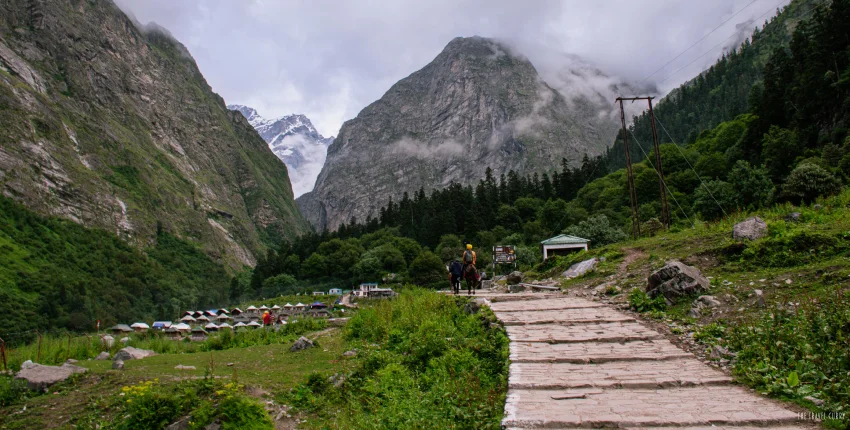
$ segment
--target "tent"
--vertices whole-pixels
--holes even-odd
[[[233,308],[230,313],[233,315],[238,315],[243,313],[243,311],[242,310],[238,308]]]
[[[154,321],[152,326],[154,329],[158,329],[160,330],[169,328],[173,325],[171,321]]]
[[[112,327],[109,330],[113,331],[114,333],[131,332],[134,330],[127,325],[125,324],[117,324]]]
[[[294,304],[294,308],[303,308],[306,306],[302,303],[300,302],[295,305]]]
[[[226,314],[220,314],[222,315],[218,315],[215,319],[219,321],[224,321],[233,319],[228,315]]]
[[[185,331],[189,331],[192,329],[191,328],[188,324],[182,323],[180,323],[173,326],[172,326],[175,330],[183,332]]]
[[[230,313],[226,308],[222,308],[218,310],[218,313],[219,315],[224,314],[228,314]]]
[[[294,306],[290,303],[286,303],[284,306],[284,308],[291,308]]]
[[[265,305],[263,305],[258,309],[262,311],[269,310],[269,308]]]
[[[246,325],[246,324],[242,322],[239,322],[233,325],[234,328],[245,327]]]
[[[192,322],[196,322],[197,320],[193,317],[189,315],[187,315],[180,319],[181,322],[187,323]]]
[[[251,305],[246,310],[249,312],[254,312],[258,310],[255,306]]]
[[[280,306],[275,304],[271,309],[276,311],[281,309],[281,307]]]
[[[210,322],[210,319],[206,316],[203,315],[199,317],[198,316],[197,321],[202,322]]]
[[[310,306],[314,309],[326,308],[328,306],[323,303],[317,301],[313,303]]]
[[[257,321],[251,321],[245,326],[254,327],[261,327],[261,323],[260,325]]]
[[[147,324],[142,322],[137,322],[129,326],[137,332],[143,332],[149,329],[151,327]]]
[[[225,322],[226,323],[223,323],[218,326],[219,330],[224,329],[232,329],[233,327],[229,324]]]
[[[208,324],[204,326],[205,329],[214,331],[219,329],[219,327],[215,324],[211,322],[211,323]]]

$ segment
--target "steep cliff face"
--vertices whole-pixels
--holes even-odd
[[[563,157],[575,164],[586,154],[592,156],[601,153],[616,135],[617,123],[610,115],[610,100],[604,104],[581,95],[566,98],[543,81],[529,61],[492,40],[475,37],[455,39],[427,66],[395,84],[384,96],[361,111],[355,119],[346,122],[328,152],[327,160],[313,191],[297,199],[303,215],[318,229],[334,229],[354,216],[362,222],[368,216],[374,216],[390,197],[399,197],[405,192],[443,187],[454,181],[463,184],[474,182],[482,178],[487,167],[491,167],[497,175],[512,169],[524,173],[549,170],[558,166]]]
[[[320,171],[325,161],[328,146],[334,141],[333,137],[325,138],[316,130],[309,118],[300,114],[293,114],[271,119],[262,117],[254,108],[242,105],[227,105],[228,109],[239,111],[257,131],[268,144],[273,153],[286,164],[295,196],[299,196],[311,190]]]
[[[224,101],[210,89],[187,50],[164,30],[150,26],[142,29],[108,0],[37,1],[0,2],[0,191],[43,214],[62,216],[85,225],[108,229],[139,245],[149,245],[155,238],[158,227],[199,244],[211,255],[232,266],[251,264],[267,244],[297,235],[307,227],[294,202],[287,170],[241,114],[227,110]]]

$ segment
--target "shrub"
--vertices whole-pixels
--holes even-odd
[[[596,215],[590,217],[586,220],[579,223],[564,230],[564,233],[584,238],[590,240],[592,246],[596,247],[625,240],[627,236],[620,228],[610,225],[608,218],[604,215]]]
[[[24,399],[28,396],[29,392],[25,381],[16,379],[10,376],[0,376],[0,407],[10,405],[20,400]]]
[[[447,271],[445,266],[438,256],[431,252],[425,251],[420,254],[410,265],[410,276],[414,283],[421,286],[431,288],[437,288],[448,284],[447,277]]]
[[[638,312],[664,311],[667,307],[666,301],[662,295],[655,298],[650,298],[648,294],[640,288],[633,288],[630,292],[628,296],[629,303],[631,308]]]
[[[772,202],[775,192],[775,188],[766,170],[762,168],[753,168],[747,161],[738,160],[730,172],[728,177],[728,181],[737,191],[737,203],[739,207],[746,209],[751,209],[763,207],[768,205]]]
[[[841,188],[841,181],[823,168],[815,164],[806,162],[802,163],[793,170],[786,180],[782,190],[782,197],[792,202],[797,203],[805,202],[806,203],[813,202],[817,197],[837,194]]]
[[[734,188],[728,182],[715,180],[707,182],[695,190],[694,197],[693,210],[700,213],[705,220],[717,220],[724,216],[724,211],[729,214],[736,206],[737,194]]]

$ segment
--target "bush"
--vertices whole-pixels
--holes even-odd
[[[608,244],[625,240],[627,236],[620,228],[610,225],[608,218],[604,215],[596,215],[590,217],[586,220],[579,223],[564,230],[564,233],[588,239],[593,247],[597,247]]]
[[[25,398],[30,394],[25,381],[16,379],[11,376],[4,376],[0,376],[0,407],[7,406]]]
[[[629,293],[628,298],[631,308],[636,311],[642,313],[656,311],[663,311],[667,309],[667,305],[663,296],[659,296],[653,299],[649,297],[647,293],[640,288],[633,288]]]
[[[753,168],[747,161],[738,160],[729,174],[728,181],[738,193],[737,196],[737,203],[739,207],[746,209],[756,209],[769,205],[773,200],[775,188],[766,170],[761,168]]]
[[[837,194],[841,188],[841,181],[823,168],[815,164],[806,162],[802,163],[793,170],[786,180],[782,190],[782,197],[794,203],[809,203],[814,201],[817,197]]]
[[[806,231],[793,231],[765,239],[760,242],[745,249],[742,253],[742,261],[750,267],[754,268],[773,267],[792,267],[827,258],[840,253],[848,249],[848,244],[844,238]]]
[[[437,255],[428,251],[424,251],[410,264],[410,276],[414,283],[421,286],[431,288],[438,288],[448,285],[448,273],[444,264]]]

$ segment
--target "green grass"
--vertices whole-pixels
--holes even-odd
[[[507,389],[508,355],[508,340],[502,328],[494,323],[496,317],[487,309],[481,309],[474,313],[467,300],[418,289],[407,289],[396,299],[375,302],[358,312],[345,328],[345,336],[359,351],[347,373],[336,373],[336,377],[318,371],[281,399],[316,417],[305,424],[309,428],[499,428]]]

